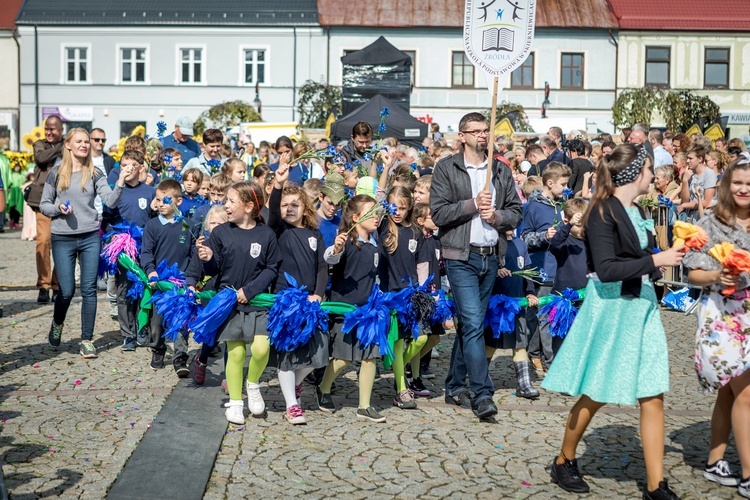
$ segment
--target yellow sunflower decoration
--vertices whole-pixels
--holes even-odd
[[[33,152],[33,145],[36,141],[45,139],[43,128],[40,126],[34,128],[28,133],[22,137],[22,143],[25,149]]]

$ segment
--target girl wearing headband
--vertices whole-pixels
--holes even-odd
[[[669,488],[663,474],[664,438],[663,394],[669,389],[669,374],[666,336],[660,318],[653,282],[661,277],[660,268],[679,264],[682,259],[682,246],[654,254],[653,220],[647,220],[634,199],[647,192],[653,176],[651,160],[646,151],[624,143],[604,157],[596,172],[597,180],[592,201],[583,217],[590,273],[585,302],[542,384],[545,389],[581,397],[570,412],[560,452],[550,466],[552,481],[568,492],[584,493],[590,490],[577,468],[576,448],[594,415],[605,403],[641,405],[641,439],[643,444],[647,476],[643,497],[647,499],[665,499],[678,498]]]

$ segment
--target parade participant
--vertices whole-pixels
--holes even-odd
[[[247,171],[247,166],[243,161],[237,158],[231,158],[224,163],[221,169],[221,173],[230,178],[233,183],[241,182],[245,180]]]
[[[702,191],[701,199],[704,207],[709,207],[716,191],[717,181],[717,173],[706,165],[706,159],[707,151],[702,147],[698,145],[691,145],[687,151],[687,157],[688,167],[683,174],[681,187],[682,189],[682,203],[677,207],[677,211],[681,220],[693,221],[698,219],[698,198],[699,196],[697,188],[700,187]]]
[[[37,278],[36,288],[39,290],[37,303],[50,303],[50,290],[58,291],[58,280],[50,257],[51,241],[50,218],[41,213],[40,204],[47,178],[51,169],[61,161],[63,148],[63,127],[60,117],[53,115],[46,118],[44,125],[45,139],[37,141],[33,144],[35,165],[34,172],[34,178],[29,191],[27,202],[36,213],[36,256]],[[53,292],[53,302],[56,297]]]
[[[525,311],[523,310],[515,317],[514,332],[493,332],[491,328],[487,327],[484,332],[486,358],[489,367],[496,349],[512,349],[512,358],[517,381],[516,396],[532,400],[538,399],[540,395],[539,391],[532,386],[530,375],[530,362],[527,350],[530,336]],[[504,236],[507,241],[507,251],[505,257],[505,265],[499,269],[492,291],[493,295],[504,295],[508,297],[525,297],[528,301],[530,307],[536,307],[538,303],[533,282],[513,273],[519,271],[532,269],[531,261],[526,244],[522,239],[514,235],[515,231],[506,231]]]
[[[542,384],[545,389],[574,396],[582,395],[569,414],[561,449],[550,466],[552,481],[567,491],[585,494],[590,489],[579,472],[576,459],[577,446],[595,413],[606,404],[639,404],[641,412],[641,439],[645,458],[647,481],[643,495],[645,499],[665,499],[678,498],[669,488],[663,473],[664,441],[664,420],[663,395],[669,388],[668,349],[653,282],[661,277],[660,267],[678,265],[682,260],[684,245],[654,254],[653,226],[635,202],[638,196],[646,193],[653,177],[651,160],[645,149],[625,144],[616,147],[611,155],[605,155],[598,170],[594,196],[583,219],[588,250],[589,271],[593,273],[586,288],[586,298],[556,358]]]
[[[206,278],[203,274],[203,264],[198,255],[198,249],[210,235],[215,227],[227,222],[227,214],[223,204],[219,205],[213,205],[207,212],[201,226],[195,226],[202,228],[203,234],[196,239],[196,245],[192,251],[191,260],[188,269],[185,274],[188,278],[188,282],[197,283],[199,280],[195,279],[191,282],[190,276],[200,276]],[[209,355],[213,352],[218,343],[217,339],[210,343],[202,343],[200,353],[194,357],[192,370],[191,371],[193,381],[198,385],[204,385],[207,364]],[[201,290],[216,290],[217,277],[211,276],[203,286]],[[226,391],[226,380],[222,380],[222,386]],[[227,179],[223,174],[216,174],[212,177],[220,176]]]
[[[74,128],[66,135],[63,145],[61,163],[48,172],[39,206],[42,215],[51,219],[52,251],[57,268],[61,289],[55,301],[53,319],[48,336],[49,344],[54,348],[59,347],[66,315],[76,289],[75,278],[76,259],[80,263],[81,273],[79,279],[82,297],[80,354],[85,358],[97,358],[96,349],[92,341],[97,307],[96,285],[101,239],[99,232],[99,215],[94,206],[94,199],[98,195],[109,208],[116,206],[122,195],[125,179],[132,173],[132,166],[123,166],[114,189],[110,189],[105,177],[92,165],[89,134],[84,129]]]
[[[340,175],[331,172],[326,178],[320,194],[318,198],[319,203],[317,211],[319,222],[319,228],[323,236],[326,246],[326,248],[333,245],[337,234],[341,219],[340,212],[341,206],[345,195],[344,180]]]
[[[459,122],[459,135],[462,145],[458,153],[439,161],[433,173],[430,202],[433,221],[439,229],[448,278],[453,291],[459,325],[451,356],[451,365],[446,381],[446,402],[474,409],[480,418],[496,415],[497,409],[492,399],[494,387],[489,377],[485,356],[483,333],[483,323],[490,294],[498,268],[498,257],[503,257],[508,243],[498,238],[498,234],[517,227],[521,220],[522,205],[516,193],[510,169],[502,168],[495,162],[487,166],[487,141],[490,133],[486,119],[481,113],[468,113]],[[487,168],[493,168],[489,190],[484,190]],[[466,376],[468,376],[473,398],[466,388]]]
[[[237,290],[237,308],[218,330],[218,342],[227,342],[226,376],[230,400],[226,405],[226,417],[229,422],[240,425],[244,423],[242,391],[243,369],[249,344],[251,354],[246,381],[249,411],[256,417],[265,413],[265,403],[261,394],[259,381],[269,359],[270,347],[266,327],[269,313],[265,309],[249,305],[249,301],[258,294],[266,292],[277,275],[281,257],[276,237],[273,231],[259,220],[259,209],[263,195],[260,186],[253,182],[248,181],[235,184],[228,191],[226,204],[227,222],[215,228],[210,238],[198,246],[199,257],[204,263],[204,273],[211,276],[219,276],[216,286],[219,290],[229,287]]]
[[[152,203],[155,197],[155,188],[140,182],[139,178],[144,166],[143,154],[136,150],[129,150],[124,152],[120,160],[120,167],[128,166],[132,172],[125,178],[125,184],[121,198],[116,206],[111,208],[105,206],[103,212],[102,227],[105,232],[112,231],[112,227],[118,224],[133,224],[141,228],[152,218]],[[125,269],[121,268],[115,276],[117,317],[123,340],[122,351],[135,351],[138,332],[136,318],[138,306],[137,302],[126,296],[130,285]]]
[[[282,261],[274,288],[274,294],[290,286],[285,276],[290,276],[301,286],[305,286],[309,293],[308,300],[322,302],[328,280],[328,266],[324,259],[325,245],[322,234],[317,228],[317,217],[312,204],[302,188],[294,184],[287,184],[290,168],[288,164],[281,164],[275,173],[274,189],[271,193],[269,205],[269,226],[277,235]],[[291,352],[285,352],[272,349],[271,355],[272,363],[278,370],[279,383],[286,403],[285,417],[291,424],[298,425],[307,423],[300,401],[303,379],[317,368],[325,368],[329,361],[328,332],[318,330],[307,343]]]
[[[141,264],[150,281],[156,281],[159,277],[156,271],[157,266],[164,260],[168,266],[177,265],[180,271],[186,271],[191,257],[191,249],[195,240],[191,225],[180,216],[177,209],[181,202],[180,184],[173,179],[165,179],[156,188],[155,204],[159,215],[145,224],[143,235],[141,257]],[[153,309],[150,324],[150,336],[148,344],[152,351],[151,369],[156,370],[163,368],[166,345],[163,334],[162,316]],[[185,329],[175,338],[174,345],[173,367],[178,377],[183,378],[190,374],[187,367],[188,355],[187,333]]]
[[[540,298],[549,295],[556,275],[557,265],[555,257],[550,253],[549,244],[563,218],[562,209],[563,192],[567,185],[571,174],[570,167],[553,160],[544,170],[542,176],[543,187],[541,191],[532,193],[524,210],[521,237],[527,245],[533,267],[546,273],[540,277],[540,284],[535,285],[535,295]],[[549,332],[547,324],[537,320],[537,307],[528,307],[527,312],[527,322],[531,335],[528,348],[532,363],[538,375],[542,376],[553,360],[552,338]]]
[[[201,146],[191,137],[194,132],[192,119],[184,115],[176,121],[173,133],[163,138],[162,143],[165,150],[169,148],[175,149],[179,151],[185,164],[186,164],[192,159],[201,155]]]
[[[351,164],[357,160],[361,162],[364,168],[368,171],[372,162],[365,159],[364,155],[366,151],[370,146],[372,142],[373,130],[369,123],[364,121],[360,121],[353,126],[350,140],[340,151]]]
[[[429,256],[425,254],[424,236],[412,219],[413,204],[411,192],[403,186],[398,186],[391,189],[387,196],[387,202],[395,206],[395,213],[389,214],[380,226],[379,237],[379,267],[380,287],[383,292],[396,292],[417,283],[421,284],[427,280],[429,268]],[[393,369],[397,394],[393,401],[393,405],[403,409],[413,409],[418,406],[407,386],[404,370],[405,364],[420,353],[428,338],[428,332],[423,332],[417,338],[413,338],[413,332],[406,329],[406,325],[399,322],[398,329],[399,338],[394,344]],[[405,349],[405,339],[412,340]]]
[[[734,275],[728,273],[719,261],[709,255],[709,251],[717,244],[729,243],[745,251],[750,250],[750,154],[745,153],[727,168],[719,186],[718,202],[711,213],[697,223],[707,232],[708,242],[702,249],[689,252],[683,262],[690,269],[689,279],[692,284],[707,287],[708,293],[699,301],[695,354],[695,367],[701,387],[705,393],[717,391],[717,397],[711,421],[710,451],[703,474],[706,479],[727,486],[737,486],[740,496],[750,498],[750,406],[750,372],[746,369],[749,365],[750,339],[744,334],[748,320],[747,312],[750,302],[748,295],[750,276],[746,272]],[[732,472],[724,457],[729,437],[732,430],[742,467],[742,478]],[[728,287],[735,289],[733,293],[726,293]]]
[[[183,192],[181,196],[181,202],[178,206],[180,214],[188,219],[192,218],[196,210],[208,201],[198,194],[200,188],[203,183],[204,175],[200,169],[196,168],[187,168],[182,175]]]
[[[340,230],[334,244],[326,249],[325,259],[328,264],[333,266],[332,273],[331,301],[348,303],[357,306],[366,304],[375,284],[378,273],[379,251],[374,236],[379,224],[379,217],[365,217],[373,208],[376,202],[373,198],[365,195],[357,195],[349,200],[343,210]],[[374,422],[385,422],[386,418],[371,406],[371,395],[376,373],[376,363],[381,354],[377,343],[363,348],[358,341],[355,331],[342,333],[343,316],[332,316],[330,332],[331,359],[320,385],[316,387],[317,406],[323,411],[331,413],[337,411],[331,395],[331,386],[335,379],[347,365],[353,362],[361,362],[358,381],[359,399],[357,418]]]
[[[219,169],[228,159],[220,153],[223,139],[223,135],[221,131],[217,129],[206,129],[202,135],[204,152],[186,161],[185,165],[185,169],[197,168],[207,177],[217,173]]]
[[[210,209],[216,206],[223,206],[226,201],[226,193],[233,183],[230,178],[222,173],[212,175],[209,181],[209,203],[200,206],[195,209],[192,219],[194,224],[199,225],[203,224]]]

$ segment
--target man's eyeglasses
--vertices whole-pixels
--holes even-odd
[[[91,138],[91,141],[104,143],[105,141],[106,143],[106,138]]]
[[[490,132],[488,128],[483,130],[470,130],[460,131],[465,134],[469,134],[475,136],[482,136],[480,135],[488,136]]]

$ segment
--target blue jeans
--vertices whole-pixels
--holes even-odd
[[[454,396],[466,389],[466,377],[469,377],[469,385],[473,394],[472,404],[475,408],[478,403],[493,397],[495,389],[489,375],[485,351],[484,334],[484,320],[490,296],[498,271],[498,256],[483,256],[470,252],[468,261],[446,260],[446,270],[451,286],[456,307],[458,323],[457,332],[451,355],[450,368],[445,382],[446,394]]]
[[[76,290],[75,279],[75,270],[76,258],[79,262],[81,270],[80,281],[82,300],[81,325],[82,332],[81,336],[82,340],[92,340],[97,308],[97,276],[101,246],[101,238],[98,231],[75,235],[51,235],[52,253],[59,283],[60,290],[54,305],[54,323],[61,326],[65,321],[68,309]]]

